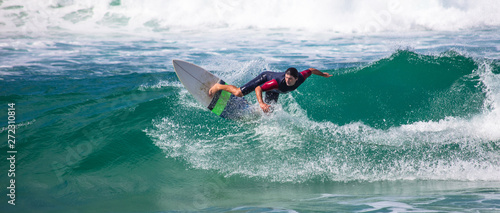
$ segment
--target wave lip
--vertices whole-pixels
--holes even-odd
[[[371,1],[367,0],[347,1],[339,0],[333,1],[321,0],[313,3],[304,1],[232,1],[226,0],[208,1],[193,0],[175,1],[148,0],[139,2],[126,0],[100,1],[96,0],[78,1],[46,1],[26,0],[21,3],[8,1],[0,4],[0,18],[1,32],[42,32],[57,29],[63,29],[81,32],[93,32],[120,31],[159,32],[185,30],[208,31],[215,29],[283,29],[304,30],[321,32],[326,31],[344,33],[361,33],[435,30],[439,31],[444,30],[448,31],[478,28],[496,27],[500,26],[500,17],[496,14],[500,9],[500,4],[493,0],[465,1],[431,0],[412,2],[404,2],[392,0]]]

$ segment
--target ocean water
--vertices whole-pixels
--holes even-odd
[[[19,1],[0,1],[0,150],[3,160],[0,164],[1,212],[500,212],[500,17],[498,13],[500,5],[497,1],[457,1],[433,0],[406,2],[388,1],[158,1],[97,0]],[[242,85],[264,70],[283,71],[290,66],[301,70],[313,67],[332,74],[331,78],[311,77],[296,91],[282,95],[273,113],[233,120],[217,117],[199,104],[180,83],[171,64],[174,58],[197,64],[225,79],[229,84]],[[253,93],[245,97],[257,108],[256,99]]]

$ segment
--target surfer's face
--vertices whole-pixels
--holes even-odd
[[[285,77],[285,79],[287,86],[292,86],[296,83],[297,79],[298,78],[295,78],[292,76],[288,74],[286,74]]]

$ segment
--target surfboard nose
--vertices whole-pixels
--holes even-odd
[[[176,59],[172,60],[172,63],[175,65],[179,64],[179,63],[184,61],[181,60]]]

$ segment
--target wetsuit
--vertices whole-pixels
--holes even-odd
[[[286,93],[294,90],[300,86],[305,80],[308,77],[313,73],[309,70],[305,70],[299,73],[298,78],[296,82],[293,86],[287,86],[285,79],[285,72],[273,72],[267,71],[260,74],[257,77],[250,81],[240,88],[243,94],[246,95],[255,90],[256,86],[261,86],[262,90],[266,92],[265,99],[264,101],[268,103],[274,102],[275,103],[277,102],[280,93]]]

